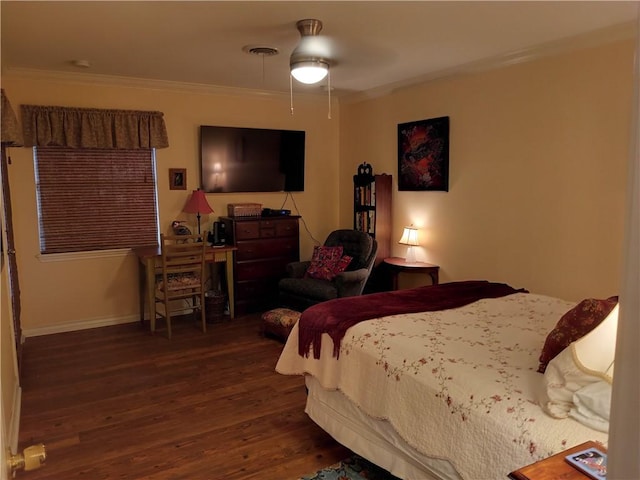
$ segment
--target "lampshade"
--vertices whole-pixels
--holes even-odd
[[[321,60],[315,59],[317,60],[304,60],[289,64],[291,68],[291,73],[295,79],[302,83],[309,84],[313,84],[321,81],[327,76],[329,67],[327,63]]]
[[[199,190],[194,190],[191,196],[185,205],[183,209],[184,213],[194,213],[198,214],[207,213],[213,213],[214,211],[207,202],[205,194],[203,190],[197,189]]]
[[[418,229],[412,226],[408,226],[410,227],[405,227],[401,238],[398,243],[411,246],[419,246],[418,239]]]
[[[399,242],[401,244],[408,245],[407,250],[407,254],[405,259],[407,263],[416,263],[415,253],[412,248],[419,245],[418,240],[418,229],[412,226],[404,227],[403,234]]]
[[[600,324],[587,334],[574,343],[574,351],[580,363],[585,367],[591,370],[604,373],[612,378],[617,332],[619,305],[616,305],[610,313]]]
[[[197,217],[198,229],[198,234],[202,233],[201,232],[200,218],[202,213],[206,213],[206,214],[214,212],[208,203],[205,194],[203,190],[197,189],[199,190],[194,190],[191,196],[185,205],[183,211],[187,213],[196,213]]]

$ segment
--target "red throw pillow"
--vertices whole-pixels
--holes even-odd
[[[346,270],[346,269],[349,265],[352,259],[352,257],[344,254],[336,264],[333,271],[334,276]]]
[[[573,308],[563,315],[554,328],[548,335],[539,358],[540,363],[537,372],[544,373],[549,362],[555,357],[571,343],[579,339],[588,333],[601,323],[614,308],[618,301],[617,295],[604,300],[598,299],[585,299]]]
[[[313,278],[318,279],[331,280],[335,275],[333,272],[337,264],[340,260],[342,256],[343,248],[342,246],[329,247],[325,246],[315,246],[310,265],[305,273],[305,278]]]

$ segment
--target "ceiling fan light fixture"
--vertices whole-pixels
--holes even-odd
[[[329,63],[326,58],[327,54],[325,43],[317,37],[323,26],[321,21],[316,19],[304,19],[297,22],[296,26],[301,36],[301,40],[292,53],[290,59],[290,71],[293,78],[302,83],[309,84],[314,84],[319,82],[327,76],[329,69]]]
[[[299,82],[307,84],[314,84],[321,81],[327,76],[329,69],[329,65],[325,61],[314,59],[316,60],[302,60],[290,64],[292,76]]]
[[[328,119],[331,119],[331,75],[329,71],[331,54],[328,41],[318,36],[323,26],[321,21],[316,19],[304,19],[297,22],[296,26],[301,36],[300,41],[291,54],[290,59],[290,74],[289,78],[290,96],[290,111],[293,116],[293,79],[308,85],[315,84],[327,78],[327,87],[329,108],[328,115]]]

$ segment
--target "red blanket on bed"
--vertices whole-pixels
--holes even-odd
[[[299,331],[299,355],[308,357],[312,346],[314,359],[320,359],[322,333],[327,333],[333,341],[333,356],[339,357],[340,343],[348,328],[362,321],[396,314],[443,310],[460,307],[484,298],[496,298],[519,292],[529,293],[523,289],[516,290],[505,284],[482,281],[463,281],[411,289],[335,299],[312,306],[303,312],[298,323]]]

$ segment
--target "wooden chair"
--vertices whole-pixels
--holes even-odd
[[[201,235],[186,235],[172,236],[161,234],[161,260],[160,273],[157,277],[155,289],[156,309],[156,315],[166,319],[168,338],[171,339],[171,308],[182,310],[186,307],[194,313],[199,312],[201,318],[202,330],[206,333],[205,300],[205,285],[206,281],[205,268],[205,255],[206,243]],[[151,321],[151,332],[155,331],[155,317]],[[181,301],[177,306],[175,301]],[[187,304],[190,299],[191,305]]]

